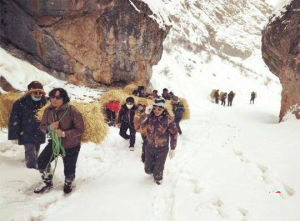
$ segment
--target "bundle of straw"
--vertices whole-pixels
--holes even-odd
[[[22,93],[10,92],[8,93],[6,93],[0,94],[0,128],[6,128],[8,127],[10,114],[14,103],[20,98],[24,95]]]
[[[108,132],[108,127],[106,123],[105,124],[104,116],[101,110],[101,106],[98,102],[94,103],[76,102],[70,102],[70,104],[75,106],[82,115],[85,127],[84,133],[82,137],[82,142],[93,142],[97,144],[101,143],[104,139],[106,136]],[[45,109],[49,106],[47,105],[46,104],[43,108],[38,111],[37,116],[37,120],[41,120]]]
[[[184,98],[180,98],[180,102],[183,104],[185,111],[183,115],[182,120],[185,120],[190,119],[190,113],[189,106],[186,99]]]

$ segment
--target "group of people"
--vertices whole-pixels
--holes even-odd
[[[39,170],[43,183],[33,191],[36,193],[42,193],[50,190],[53,186],[52,180],[56,165],[51,169],[51,161],[56,161],[60,155],[63,159],[65,180],[63,190],[67,194],[72,191],[72,184],[75,178],[76,165],[81,146],[81,138],[84,132],[84,122],[81,114],[75,106],[69,104],[70,99],[66,90],[62,88],[54,88],[49,93],[49,99],[51,104],[44,110],[41,121],[37,120],[36,115],[38,111],[46,105],[46,94],[41,83],[37,81],[33,81],[27,86],[28,90],[26,94],[15,102],[12,109],[9,120],[8,133],[8,139],[20,145],[24,145],[25,153],[25,163],[28,168],[33,168]],[[120,128],[120,135],[125,139],[130,141],[130,149],[134,150],[135,139],[136,131],[141,132],[143,140],[142,160],[145,166],[145,173],[153,175],[154,179],[157,184],[161,183],[163,176],[164,165],[169,152],[170,159],[174,157],[177,140],[177,134],[180,127],[168,113],[165,107],[165,99],[160,97],[154,98],[154,106],[145,108],[140,105],[135,105],[134,97],[128,97],[125,104],[120,107],[117,105],[112,105],[119,112],[117,120],[117,124]],[[46,142],[46,134],[50,137],[43,151],[39,153],[41,144]],[[135,115],[139,115],[139,119],[134,121]],[[169,150],[169,139],[170,141],[171,150]],[[129,129],[129,135],[126,133]]]
[[[233,98],[235,97],[235,93],[232,91],[230,91],[227,95],[227,92],[219,92],[219,89],[218,89],[214,91],[213,90],[213,95],[212,95],[216,104],[218,104],[220,100],[221,101],[221,105],[225,106],[226,104],[226,98],[227,100],[227,106],[232,106]],[[256,97],[256,92],[252,91],[250,97],[250,103],[254,104],[254,101]]]
[[[220,99],[221,103],[221,105],[225,106],[226,104],[226,100],[228,97],[228,101],[227,106],[232,106],[233,99],[235,95],[236,94],[232,91],[231,90],[228,94],[225,92],[219,92],[219,89],[218,89],[214,91],[213,97],[215,101],[216,104],[218,104]]]

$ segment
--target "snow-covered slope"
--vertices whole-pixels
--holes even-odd
[[[193,1],[179,1],[153,0],[148,2],[156,13],[166,11],[177,16],[180,21],[170,32],[165,44],[165,49],[162,60],[154,69],[152,84],[154,88],[160,89],[167,87],[175,93],[188,99],[192,118],[182,122],[183,135],[179,136],[175,159],[167,159],[163,185],[157,186],[150,177],[143,172],[143,165],[140,159],[142,138],[138,135],[134,153],[128,150],[128,143],[120,138],[117,128],[111,128],[107,137],[101,145],[90,143],[83,144],[79,155],[74,192],[67,197],[63,195],[63,166],[60,160],[54,179],[55,187],[51,192],[41,195],[35,195],[32,191],[40,180],[39,172],[24,168],[24,148],[7,141],[7,130],[0,131],[0,220],[105,220],[116,221],[123,220],[168,221],[195,220],[216,221],[221,220],[240,221],[300,221],[299,203],[300,179],[299,145],[300,141],[298,133],[300,125],[292,116],[288,121],[278,124],[281,88],[277,80],[265,67],[260,59],[259,50],[260,38],[258,34],[233,35],[246,24],[223,25],[212,27],[220,30],[216,35],[220,42],[232,42],[239,50],[252,52],[249,57],[236,57],[219,50],[208,42],[210,38],[202,23],[193,30],[192,26],[196,24],[194,13],[214,25],[216,15],[212,13],[216,1],[198,1],[205,10],[198,10],[195,2],[188,7],[180,4]],[[6,75],[25,80],[20,83],[14,80],[10,81],[15,87],[25,90],[27,83],[37,78],[45,84],[47,92],[54,86],[63,86],[76,98],[88,100],[90,96],[98,96],[102,92],[78,87],[47,77],[47,73],[37,72],[43,76],[34,75],[35,71],[26,71],[29,66],[14,59],[1,50],[0,75],[9,66]],[[212,103],[209,98],[209,93],[214,87],[224,91],[234,90],[236,94],[232,107],[225,107]],[[253,7],[253,15],[263,19],[264,15],[254,8],[263,7],[261,1],[231,1],[238,5],[243,4],[247,7]],[[250,93],[253,89],[259,94],[254,105],[249,105]],[[237,15],[239,21],[245,21],[249,18],[252,25],[256,26],[254,18],[244,11],[246,18],[241,18]],[[248,26],[255,34],[258,29]],[[200,45],[202,49],[198,51],[196,45]],[[234,36],[238,39],[235,45]]]

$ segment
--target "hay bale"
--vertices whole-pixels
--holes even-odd
[[[171,100],[164,100],[166,101],[166,105],[165,108],[166,108],[168,112],[171,117],[174,117],[173,107],[171,103]]]
[[[214,99],[214,96],[217,90],[218,89],[213,89],[210,94],[210,98],[213,99]]]
[[[146,106],[153,105],[154,103],[154,101],[150,99],[144,98],[133,96],[135,100],[136,105],[141,104]]]
[[[0,94],[0,128],[6,128],[8,127],[10,114],[14,103],[25,94],[13,92],[8,92],[10,93],[6,93]]]
[[[124,87],[123,91],[129,95],[132,95],[133,91],[137,89],[140,84],[137,82],[138,83],[133,83],[129,84]]]
[[[106,123],[105,124],[105,119],[103,114],[101,110],[102,108],[99,102],[92,103],[78,102],[70,102],[70,104],[75,106],[79,111],[82,115],[85,127],[85,130],[82,137],[82,142],[93,142],[97,144],[101,143],[104,139],[106,136],[108,132],[108,127]],[[41,121],[44,110],[50,105],[45,105],[43,108],[38,111],[37,115],[37,119]]]
[[[125,92],[122,90],[112,90],[108,91],[102,95],[101,96],[99,101],[100,105],[104,108],[107,103],[114,100],[120,102],[120,104],[124,103],[126,99],[129,95]]]
[[[185,120],[190,119],[190,113],[189,106],[186,99],[184,98],[179,98],[180,102],[183,104],[185,111],[183,115],[182,120]]]

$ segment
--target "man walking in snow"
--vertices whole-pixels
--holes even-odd
[[[13,140],[20,145],[24,145],[25,151],[25,161],[27,168],[37,168],[37,159],[40,147],[41,144],[45,142],[45,134],[43,134],[39,128],[40,123],[35,116],[39,109],[43,107],[46,104],[45,93],[43,89],[43,85],[37,81],[33,81],[27,87],[28,91],[25,96],[16,101],[13,106],[10,116],[8,130],[8,140]]]
[[[235,95],[233,91],[230,91],[228,95],[228,106],[232,106],[232,102]]]
[[[136,131],[134,127],[134,118],[136,107],[134,103],[135,102],[133,97],[127,97],[126,102],[127,103],[123,104],[119,113],[118,120],[118,125],[120,128],[120,133],[119,131],[120,136],[127,140],[129,139],[130,141],[130,145],[129,147],[130,151],[133,151],[134,149],[135,140],[136,136]],[[128,128],[130,133],[128,136],[127,132]]]
[[[254,105],[254,101],[256,97],[256,93],[254,91],[251,93],[250,104],[253,103]]]
[[[221,97],[221,105],[225,106],[226,102],[227,94],[226,92],[222,94]]]
[[[215,102],[217,105],[219,101],[219,90],[216,90],[214,94]]]
[[[184,106],[179,100],[180,99],[176,96],[173,96],[172,99],[172,107],[174,115],[174,117],[177,128],[179,134],[182,134],[182,131],[180,127],[179,123],[181,120],[185,111]]]
[[[34,190],[35,193],[42,193],[52,188],[53,185],[52,180],[53,176],[50,171],[51,167],[51,163],[53,160],[57,160],[58,156],[62,156],[63,158],[65,181],[63,189],[65,193],[70,193],[72,190],[72,183],[75,178],[76,165],[81,146],[81,137],[84,131],[84,124],[82,116],[75,106],[69,104],[70,99],[66,91],[62,88],[54,88],[49,94],[51,105],[45,109],[40,125],[41,131],[48,134],[50,138],[47,145],[39,156],[38,159],[38,168],[40,171],[44,183],[43,186],[39,187]]]
[[[164,167],[168,152],[171,159],[175,156],[175,150],[177,142],[177,128],[174,119],[170,116],[165,108],[165,100],[162,98],[156,98],[152,110],[147,107],[146,110],[146,114],[142,115],[138,123],[137,128],[145,126],[147,131],[146,137],[145,152],[145,172],[148,174],[152,174],[155,182],[159,185],[162,183]],[[170,140],[171,150],[169,152],[169,140]]]

